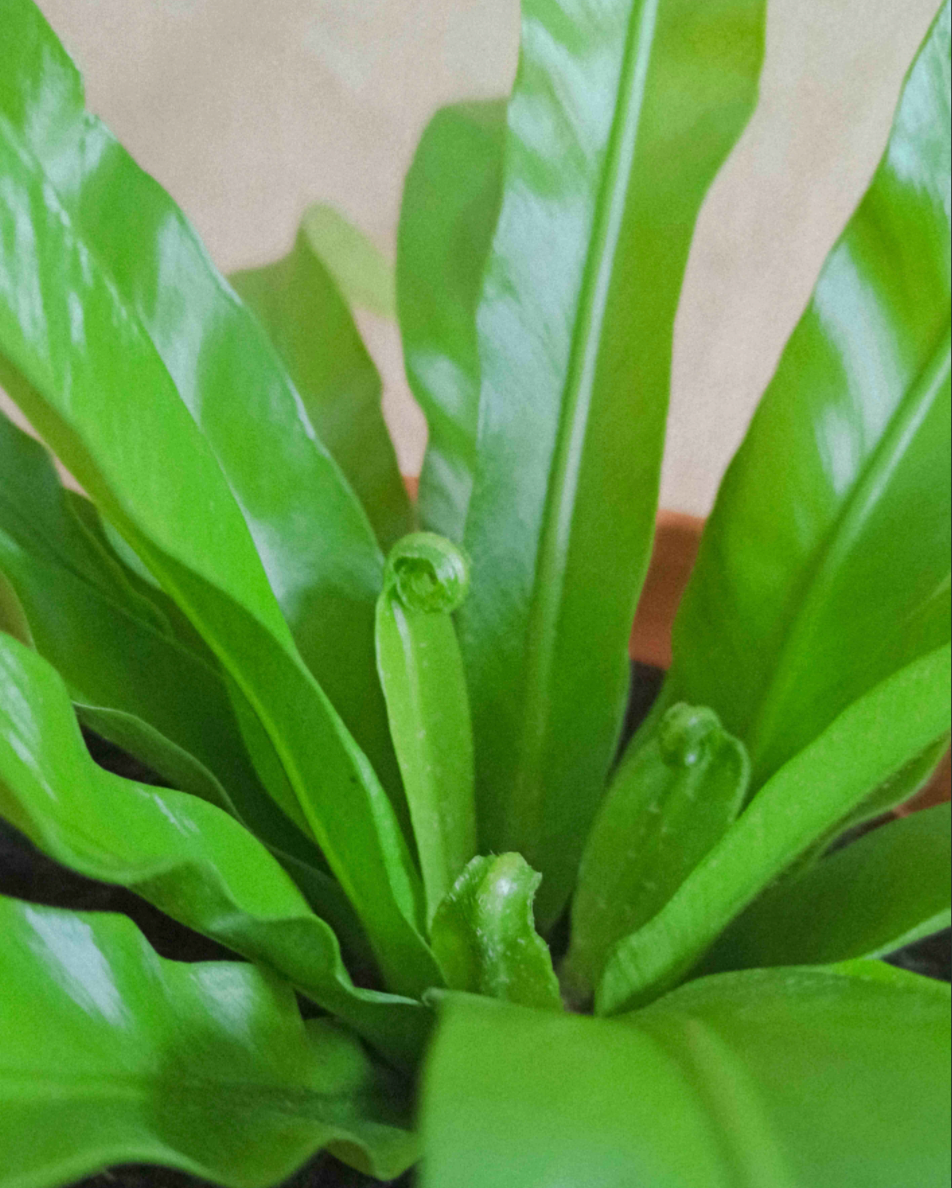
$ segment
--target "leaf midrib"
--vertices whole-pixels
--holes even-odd
[[[942,392],[949,373],[952,340],[947,329],[897,407],[887,429],[859,472],[832,529],[800,589],[805,592],[798,601],[759,711],[747,736],[747,743],[755,770],[775,730],[776,720],[802,660],[802,645],[844,558],[850,554],[870,517],[878,506],[878,499],[894,468],[901,463],[905,450]]]
[[[612,276],[631,184],[660,0],[648,0],[632,15],[619,83],[620,95],[606,157],[605,176],[596,210],[591,247],[585,268],[552,467],[545,504],[542,535],[531,600],[526,641],[527,673],[517,763],[508,810],[507,837],[526,845],[526,838],[538,839],[542,830],[544,793],[541,770],[554,673],[554,645],[563,598],[566,565],[571,539],[575,504]]]
[[[652,1031],[652,1035],[693,1088],[701,1108],[711,1118],[726,1169],[735,1188],[797,1188],[799,1180],[793,1173],[770,1120],[769,1113],[750,1074],[731,1046],[711,1024],[695,1016],[683,1019],[683,1044],[672,1043],[667,1034]]]

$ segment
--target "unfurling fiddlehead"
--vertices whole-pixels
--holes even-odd
[[[476,834],[472,738],[466,684],[452,614],[467,595],[470,567],[464,553],[449,541],[429,532],[406,536],[395,545],[388,559],[376,616],[377,663],[420,858],[426,896],[428,921],[476,851]]]

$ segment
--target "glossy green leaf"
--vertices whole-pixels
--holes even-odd
[[[416,399],[426,415],[429,432],[417,499],[423,526],[459,542],[462,538],[475,470],[480,378],[476,316],[485,268],[500,207],[506,122],[505,100],[457,103],[440,109],[426,127],[405,180],[398,236],[397,271],[397,302],[407,378]]]
[[[376,636],[378,667],[410,812],[422,873],[429,920],[477,850],[472,737],[465,675],[452,616],[468,591],[468,562],[459,549],[448,541],[427,532],[404,537],[393,549],[388,560],[384,590],[378,601]]]
[[[950,739],[947,733],[912,760],[898,773],[885,782],[851,817],[847,823],[849,827],[875,820],[904,804],[923,790],[931,781],[949,748]]]
[[[473,858],[439,908],[432,924],[432,944],[448,985],[454,990],[467,991],[535,1008],[562,1011],[562,1001],[548,946],[535,930],[533,902],[542,878],[517,853],[498,856]]]
[[[180,611],[162,592],[144,583],[112,553],[105,529],[90,501],[60,488],[49,457],[39,445],[4,418],[0,420],[0,565],[6,564],[34,627],[17,636],[40,650],[68,682],[81,722],[143,763],[174,788],[197,795],[229,811],[257,834],[291,871],[311,903],[335,926],[348,951],[368,960],[366,942],[357,919],[338,886],[326,873],[322,854],[271,802],[248,763],[216,661]],[[86,705],[88,697],[110,700],[110,705]],[[209,769],[211,762],[230,789]]]
[[[97,546],[121,572],[125,583],[144,601],[151,603],[152,612],[163,625],[164,630],[202,658],[214,668],[218,667],[217,661],[203,638],[149,570],[139,556],[108,520],[104,519],[96,506],[90,499],[75,491],[67,489],[64,494],[73,516]]]
[[[705,963],[705,969],[736,969],[784,965],[829,964],[845,960],[882,956],[952,925],[950,874],[952,863],[952,818],[948,804],[916,813],[876,829],[824,859],[797,878],[783,880],[754,903],[723,935]]]
[[[711,704],[751,751],[757,785],[822,731],[850,702],[895,670],[949,639],[950,505],[949,444],[950,400],[950,39],[952,11],[946,1],[905,84],[887,149],[869,191],[824,266],[820,281],[721,489],[675,629],[675,663],[666,698]]]
[[[308,208],[302,220],[301,229],[314,255],[322,261],[340,293],[350,306],[387,318],[393,318],[396,312],[394,269],[367,236],[335,208],[327,203],[317,203]]]
[[[226,790],[212,772],[199,761],[139,718],[115,709],[73,702],[73,708],[82,727],[140,762],[167,787],[196,796],[241,821],[241,816]]]
[[[180,964],[160,959],[129,920],[120,916],[59,911],[0,897],[0,924],[4,940],[0,969],[0,1179],[3,1188],[44,1188],[74,1180],[115,1163],[138,1161],[173,1166],[233,1188],[265,1188],[289,1175],[315,1151],[327,1146],[387,1179],[414,1161],[415,1141],[406,1129],[406,1109],[399,1086],[371,1064],[356,1041],[326,1021],[303,1024],[290,987],[251,965],[235,963]]]
[[[147,624],[152,631],[165,635],[171,634],[171,626],[165,615],[148,599],[140,597],[121,567],[89,532],[81,509],[88,503],[62,487],[51,458],[39,442],[20,429],[4,414],[0,412],[0,529],[24,550],[68,570],[114,604]]]
[[[8,638],[0,637],[0,812],[46,854],[88,877],[129,887],[175,919],[282,974],[317,1003],[352,1026],[389,1056],[406,1064],[419,1054],[427,1028],[426,1011],[416,1002],[355,988],[342,964],[337,941],[329,926],[313,914],[290,878],[254,837],[224,812],[187,794],[136,784],[97,767],[88,755],[62,683],[45,661]]]
[[[138,760],[153,772],[164,786],[196,796],[226,811],[254,833],[291,876],[312,909],[332,927],[346,956],[363,969],[373,969],[374,958],[359,920],[340,886],[330,873],[320,851],[283,819],[277,821],[264,813],[263,806],[270,802],[259,797],[254,803],[252,817],[239,812],[232,799],[212,773],[197,760],[139,718],[110,708],[77,704],[73,707],[81,725]]]
[[[648,1010],[615,1021],[563,1016],[450,994],[427,1072],[422,1115],[424,1150],[423,1188],[762,1188],[940,1188],[948,1182],[948,1078],[949,1000],[948,989],[909,974],[860,968],[764,971],[706,979],[670,996]]]
[[[347,305],[305,227],[300,230],[292,249],[285,257],[264,267],[235,274],[228,278],[245,303],[257,314],[302,398],[309,419],[358,496],[382,545],[387,548],[412,529],[410,504],[381,409],[382,384]]]
[[[6,251],[18,253],[5,274],[6,297],[27,338],[42,341],[44,327],[76,354],[95,345],[96,321],[86,289],[105,286],[122,322],[111,349],[114,378],[125,377],[124,404],[137,415],[134,445],[113,401],[100,434],[109,438],[111,471],[147,467],[138,485],[166,511],[173,535],[180,534],[184,510],[204,523],[204,538],[215,537],[220,524],[244,518],[269,579],[305,660],[384,779],[396,774],[374,662],[373,613],[384,562],[370,525],[354,493],[303,413],[302,402],[260,325],[215,270],[192,228],[165,192],[134,163],[99,120],[85,112],[81,78],[32,0],[3,0],[4,35],[0,49],[0,110],[5,148],[19,163],[3,162],[0,173],[21,178],[2,200],[7,209]],[[154,434],[157,419],[167,420],[172,398],[201,427],[209,462],[224,475],[242,514],[223,515],[187,461],[193,451],[181,444],[171,464],[162,457],[168,430]],[[50,291],[35,305],[38,293],[21,253],[41,255],[40,276],[53,265],[53,245],[43,226],[51,219],[75,246],[71,268],[59,252],[60,284],[74,296],[50,306]],[[45,437],[90,494],[103,504],[84,474],[87,466],[50,433],[48,421],[17,383],[6,387]],[[222,541],[201,540],[193,523],[191,541],[216,553],[234,552],[235,568],[244,570],[238,595],[249,601],[255,588],[266,586],[224,531]],[[0,352],[36,386],[42,386],[13,343],[3,339]],[[130,334],[152,358],[150,369],[164,374],[151,380],[125,341]],[[29,200],[21,188],[29,172],[35,191]],[[95,279],[81,280],[87,252]],[[271,594],[267,614],[277,630]],[[76,408],[65,418],[77,430]],[[66,376],[61,359],[54,374]]]
[[[481,374],[478,468],[464,540],[473,561],[473,595],[460,614],[461,636],[472,698],[483,849],[520,851],[544,876],[538,913],[550,924],[566,901],[616,746],[629,685],[628,638],[651,551],[670,378],[673,324],[693,229],[704,194],[753,110],[763,52],[765,0],[614,0],[594,6],[575,0],[525,0],[521,65],[508,115],[503,201],[478,315]]]
[[[818,839],[824,837],[874,789],[947,731],[952,705],[950,690],[950,647],[946,647],[917,660],[883,682],[840,715],[820,737],[781,769],[757,794],[743,814],[654,919],[617,945],[597,991],[598,1012],[611,1015],[657,997],[693,968],[723,930]]]
[[[286,840],[288,829],[268,822],[276,816],[247,761],[224,683],[214,667],[175,640],[164,615],[151,601],[137,594],[122,572],[81,528],[45,450],[0,414],[0,568],[16,594],[28,624],[32,644],[63,676],[75,700],[135,715],[215,774],[263,835]],[[133,749],[146,763],[149,757]]]
[[[622,766],[614,778],[585,846],[572,911],[572,938],[567,967],[562,976],[573,997],[583,1001],[592,995],[614,943],[648,922],[666,903],[737,818],[746,797],[751,768],[743,745],[724,731],[714,711],[681,705],[670,708],[653,738]]]
[[[362,921],[391,988],[416,995],[439,981],[438,970],[422,939],[422,887],[394,813],[370,765],[298,655],[220,462],[183,403],[138,313],[100,263],[105,254],[64,206],[23,131],[0,113],[0,350],[8,359],[0,377],[25,408],[33,422],[199,630],[225,670],[246,743],[269,792],[292,820],[313,835]],[[75,76],[34,7],[7,0],[24,27],[16,60],[28,99],[30,80],[58,95],[46,74],[61,71],[75,91]],[[298,480],[288,466],[271,469],[249,406],[242,418],[233,418],[234,392],[229,388],[228,415],[218,426],[226,436],[229,423],[252,435],[237,452],[268,488],[298,497]],[[335,552],[334,512],[325,507],[315,521],[306,515],[293,520],[314,548]],[[320,627],[342,650],[341,674],[358,672],[360,657],[330,614]],[[135,213],[134,189],[141,181],[161,206],[168,201],[121,156],[116,158],[132,189],[111,220],[120,226],[119,210]],[[282,542],[268,536],[267,517],[256,522],[265,556]],[[10,95],[9,75],[2,74],[0,98]],[[277,419],[278,395],[263,391]],[[360,549],[346,548],[350,563],[360,564]],[[369,722],[375,713],[370,699],[361,704]],[[376,596],[379,573],[365,575]],[[131,250],[123,259],[129,267],[141,254]],[[369,645],[373,662],[373,620],[371,604]],[[21,122],[35,135],[38,118]],[[295,563],[307,571],[307,548]],[[308,457],[322,457],[308,438]],[[43,71],[30,58],[32,49],[40,55]],[[180,226],[171,215],[163,227]]]
[[[246,755],[225,685],[210,653],[182,631],[182,616],[172,602],[137,581],[110,552],[90,503],[61,489],[49,456],[39,444],[0,415],[0,567],[14,591],[28,627],[28,640],[66,679],[73,700],[87,708],[83,722],[143,761],[172,785],[226,807],[272,847],[312,868],[324,865],[319,851],[265,793]],[[351,914],[341,909],[340,894],[320,879],[324,891],[319,904],[346,925],[349,947],[362,948]],[[189,646],[175,636],[172,621]],[[299,864],[294,871],[308,876]]]

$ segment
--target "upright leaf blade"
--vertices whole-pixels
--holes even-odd
[[[628,685],[627,642],[651,548],[670,375],[673,322],[693,229],[704,193],[753,110],[763,49],[764,0],[617,0],[594,7],[576,0],[526,0],[521,68],[509,109],[503,201],[478,317],[482,379],[477,474],[464,539],[474,565],[474,594],[461,616],[462,639],[472,693],[484,849],[519,850],[542,875],[540,920],[550,923],[564,903],[615,747]]]
[[[846,705],[893,671],[949,639],[950,214],[950,42],[952,9],[946,1],[906,81],[886,151],[869,191],[824,266],[820,281],[721,489],[675,629],[675,662],[666,697],[702,701],[721,712],[727,727],[748,743],[759,784],[822,730]]]
[[[705,969],[724,970],[784,965],[827,964],[861,958],[881,957],[951,925],[952,917],[949,873],[952,862],[952,818],[949,805],[941,805],[880,827],[824,859],[799,876],[782,881],[753,904],[723,935],[705,963]]]
[[[0,897],[0,923],[5,941],[0,966],[0,1176],[2,1188],[42,1188],[71,1181],[115,1163],[137,1161],[173,1166],[233,1188],[265,1188],[290,1174],[316,1150],[333,1144],[382,1177],[399,1174],[415,1157],[398,1088],[369,1062],[357,1041],[323,1021],[303,1025],[290,987],[251,965],[234,963],[180,964],[160,959],[126,917],[58,911]]]
[[[690,972],[731,921],[818,839],[827,836],[866,796],[947,731],[952,702],[950,687],[950,650],[948,646],[911,663],[849,708],[813,743],[781,769],[756,795],[747,809],[655,918],[616,946],[598,989],[596,1004],[600,1013],[614,1014],[654,999]]]
[[[3,0],[4,37],[0,43],[0,115],[63,212],[104,278],[148,342],[204,436],[215,465],[225,475],[303,657],[396,796],[398,786],[374,664],[373,615],[383,559],[361,505],[303,413],[301,400],[254,316],[244,308],[214,268],[195,233],[166,193],[140,170],[99,120],[85,112],[81,78],[32,0]],[[171,482],[171,468],[152,496],[168,505],[200,498],[181,482]],[[30,288],[14,268],[8,278],[17,278],[19,312],[29,321]],[[140,414],[150,402],[140,396],[152,389],[128,375]],[[214,535],[215,507],[197,504],[208,524],[207,535]],[[18,229],[20,251],[31,252],[28,224]],[[147,453],[149,424],[143,418],[137,449]],[[112,443],[114,453],[132,449],[126,438]]]
[[[426,1012],[418,1002],[355,988],[342,963],[337,941],[329,926],[311,912],[289,876],[254,837],[222,811],[187,794],[133,783],[97,767],[87,752],[63,686],[43,659],[0,635],[0,811],[47,855],[88,877],[128,887],[182,923],[277,971],[323,1008],[348,1023],[390,1057],[408,1066],[419,1055],[427,1028]]]
[[[480,370],[476,318],[485,268],[500,207],[506,122],[505,100],[457,103],[440,109],[426,127],[406,178],[399,223],[397,266],[397,303],[407,377],[414,395],[426,415],[429,433],[417,500],[424,527],[458,542],[462,539],[476,465]]]
[[[948,1083],[949,997],[947,988],[909,974],[858,965],[841,969],[762,971],[706,979],[674,993],[647,1010],[614,1021],[552,1014],[460,995],[448,995],[427,1072],[423,1097],[424,1188],[749,1188],[899,1188],[940,1188],[948,1179]]]
[[[382,385],[375,367],[363,343],[347,303],[303,226],[291,251],[280,260],[261,268],[239,272],[230,277],[231,284],[262,322],[300,394],[311,423],[361,501],[382,546],[388,549],[397,539],[411,530],[411,510],[381,408]],[[243,415],[243,410],[236,406],[235,415]]]

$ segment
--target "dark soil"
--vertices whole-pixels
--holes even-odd
[[[214,1188],[214,1186],[185,1174],[162,1168],[143,1165],[123,1165],[83,1181],[73,1188]],[[387,1188],[379,1182],[343,1166],[329,1157],[319,1156],[284,1184],[282,1188]],[[390,1188],[410,1188],[414,1179],[409,1175],[393,1182]]]
[[[43,856],[19,833],[0,818],[0,893],[37,903],[76,910],[121,912],[131,917],[162,956],[181,961],[202,961],[235,958],[229,951],[173,921],[130,892],[78,876]],[[203,1188],[204,1182],[182,1173],[158,1167],[132,1165],[117,1167],[83,1181],[73,1188]],[[892,964],[939,980],[952,981],[952,933],[947,931],[914,944],[888,958]],[[345,1167],[332,1158],[320,1154],[285,1184],[287,1188],[381,1188],[379,1183]],[[622,741],[628,740],[646,716],[660,688],[663,672],[637,663],[633,665],[632,691]],[[105,768],[133,780],[160,785],[161,781],[139,763],[95,735],[85,735],[92,757]],[[551,939],[557,953],[567,939],[567,926],[562,926]],[[412,1172],[394,1182],[392,1188],[411,1188],[416,1179]]]

